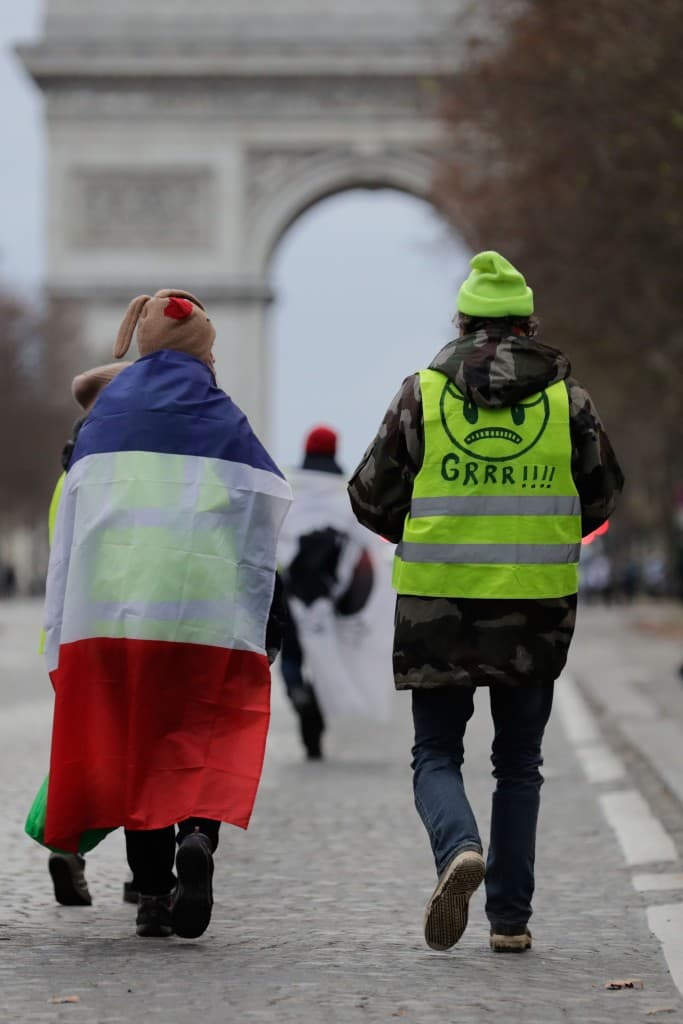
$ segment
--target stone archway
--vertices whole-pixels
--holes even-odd
[[[185,287],[204,297],[218,330],[217,361],[220,380],[243,406],[259,431],[267,430],[264,363],[269,257],[278,239],[299,214],[322,198],[345,189],[393,187],[423,198],[428,192],[438,125],[436,111],[441,81],[455,69],[457,47],[447,29],[458,6],[451,0],[383,0],[348,0],[342,14],[336,0],[197,0],[191,6],[166,0],[122,0],[95,20],[89,0],[46,0],[46,33],[38,44],[21,50],[25,64],[45,94],[49,152],[47,289],[55,296],[81,302],[83,329],[98,357],[106,355],[128,299],[163,286]]]
[[[358,188],[376,189],[391,188],[423,198],[428,196],[432,172],[432,159],[425,154],[413,153],[407,150],[372,154],[340,150],[336,151],[322,150],[309,153],[274,153],[263,155],[251,180],[252,204],[255,215],[247,244],[247,261],[258,274],[265,270],[274,248],[287,229],[301,214],[321,200],[340,192]]]
[[[267,382],[261,369],[267,363],[266,352],[268,332],[266,311],[268,302],[273,296],[270,290],[270,262],[274,249],[292,224],[309,209],[324,199],[343,192],[360,189],[378,190],[390,188],[421,198],[427,198],[431,179],[432,161],[424,155],[409,152],[368,154],[340,150],[324,151],[304,153],[274,153],[260,156],[258,172],[250,180],[250,208],[254,213],[245,249],[245,262],[254,278],[264,282],[263,293],[266,298],[252,336],[252,351],[255,357],[251,377],[259,386],[260,427],[267,435],[270,424]]]

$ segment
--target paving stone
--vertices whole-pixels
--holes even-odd
[[[437,954],[425,947],[421,932],[424,907],[435,881],[427,839],[411,802],[409,703],[407,695],[396,695],[394,720],[387,727],[341,723],[329,730],[327,760],[320,764],[303,762],[292,716],[275,681],[273,720],[263,784],[249,832],[223,827],[215,874],[216,907],[210,930],[198,941],[138,939],[134,933],[134,909],[120,900],[126,871],[122,835],[115,833],[88,856],[87,871],[95,904],[90,909],[55,906],[46,867],[47,854],[23,835],[23,818],[47,765],[51,692],[39,658],[33,652],[40,606],[31,601],[0,604],[0,791],[6,823],[0,842],[3,903],[0,924],[0,1020],[25,1023],[66,1021],[108,1024],[137,1024],[147,1018],[173,1024],[199,1019],[202,1023],[293,1024],[437,1024],[476,1024],[497,1019],[528,1024],[633,1024],[656,1006],[683,1008],[645,914],[649,894],[635,892],[619,849],[556,717],[549,728],[538,855],[533,952],[521,957],[494,956],[488,949],[482,893],[474,897],[467,934],[451,953]],[[487,695],[482,691],[467,739],[466,781],[485,836],[491,787]],[[644,990],[605,991],[608,979],[642,977]],[[79,1004],[49,1004],[50,996],[79,994]]]

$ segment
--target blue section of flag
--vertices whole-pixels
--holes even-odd
[[[208,457],[241,463],[283,476],[253,432],[245,415],[215,383],[214,377],[208,366],[192,356],[172,350],[162,350],[143,357],[122,372],[102,391],[79,433],[70,466],[88,455],[117,451],[140,451]]]

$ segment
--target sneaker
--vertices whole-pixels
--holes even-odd
[[[171,894],[163,896],[144,895],[140,894],[138,902],[138,908],[136,922],[136,934],[141,937],[170,937],[173,933],[173,928],[171,920]]]
[[[48,869],[53,882],[55,898],[62,906],[90,906],[92,902],[84,872],[85,866],[85,860],[80,854],[52,852],[48,861]]]
[[[133,879],[132,877],[123,883],[123,902],[138,905],[139,901],[139,892],[134,888]]]
[[[490,947],[492,951],[500,953],[522,953],[532,948],[532,935],[526,925],[492,925],[490,935]]]
[[[187,836],[179,847],[176,859],[176,871],[178,880],[173,900],[171,914],[173,927],[176,934],[184,938],[196,938],[203,934],[210,922],[213,902],[212,889],[212,880],[214,867],[209,839],[198,831]]]
[[[481,854],[473,850],[465,850],[455,857],[442,874],[426,909],[424,931],[426,942],[432,949],[442,951],[449,949],[459,941],[465,931],[468,921],[468,905],[471,897],[483,880],[485,873],[485,863]]]

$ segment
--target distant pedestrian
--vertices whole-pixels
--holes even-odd
[[[134,889],[139,892],[137,935],[196,937],[206,930],[212,913],[213,858],[222,821],[247,828],[261,775],[269,718],[270,662],[277,652],[268,623],[274,594],[277,536],[290,502],[290,488],[237,407],[216,384],[213,367],[214,328],[201,303],[186,291],[166,290],[133,300],[119,332],[114,355],[125,356],[135,330],[141,358],[109,384],[79,432],[65,482],[49,568],[46,599],[46,655],[56,695],[44,841],[51,846],[76,853],[84,831],[123,826]]]
[[[57,481],[50,504],[48,518],[49,544],[52,545],[61,495],[76,440],[81,428],[103,388],[131,363],[122,362],[95,367],[75,377],[72,384],[72,396],[83,412],[74,424],[71,437],[62,450],[61,458],[62,472]],[[77,853],[51,852],[48,861],[48,868],[53,883],[55,898],[58,903],[68,906],[78,906],[91,905],[92,901],[85,875],[85,858]],[[44,633],[41,639],[41,651],[44,646]]]
[[[283,637],[281,667],[289,699],[298,717],[301,739],[309,761],[323,758],[322,739],[327,719],[337,716],[380,718],[391,685],[384,672],[374,670],[373,643],[382,640],[381,623],[365,619],[377,582],[377,573],[370,549],[376,540],[357,523],[349,507],[345,479],[337,460],[338,433],[327,425],[318,425],[309,431],[304,442],[304,455],[301,467],[288,473],[295,500],[281,534],[279,550],[287,608]],[[390,627],[386,627],[386,647],[390,642]]]
[[[0,598],[11,597],[15,596],[17,587],[16,573],[13,565],[9,563],[5,564],[0,561]]]
[[[363,524],[397,543],[393,582],[398,593],[395,624],[394,669],[397,689],[411,689],[415,735],[413,762],[415,802],[432,844],[438,881],[426,910],[425,939],[432,948],[445,951],[459,941],[467,925],[469,899],[485,877],[491,949],[502,953],[530,949],[535,843],[540,798],[543,733],[551,711],[554,683],[564,666],[575,623],[580,540],[610,517],[623,484],[622,474],[591,397],[571,375],[567,357],[538,340],[532,293],[521,274],[497,252],[483,252],[471,259],[472,272],[460,289],[458,300],[460,337],[445,346],[426,369],[407,378],[389,408],[379,431],[350,482],[349,491],[355,513]],[[475,687],[488,686],[495,733],[492,752],[495,779],[488,860],[484,863],[480,834],[464,790],[461,772],[465,727],[473,712]]]

